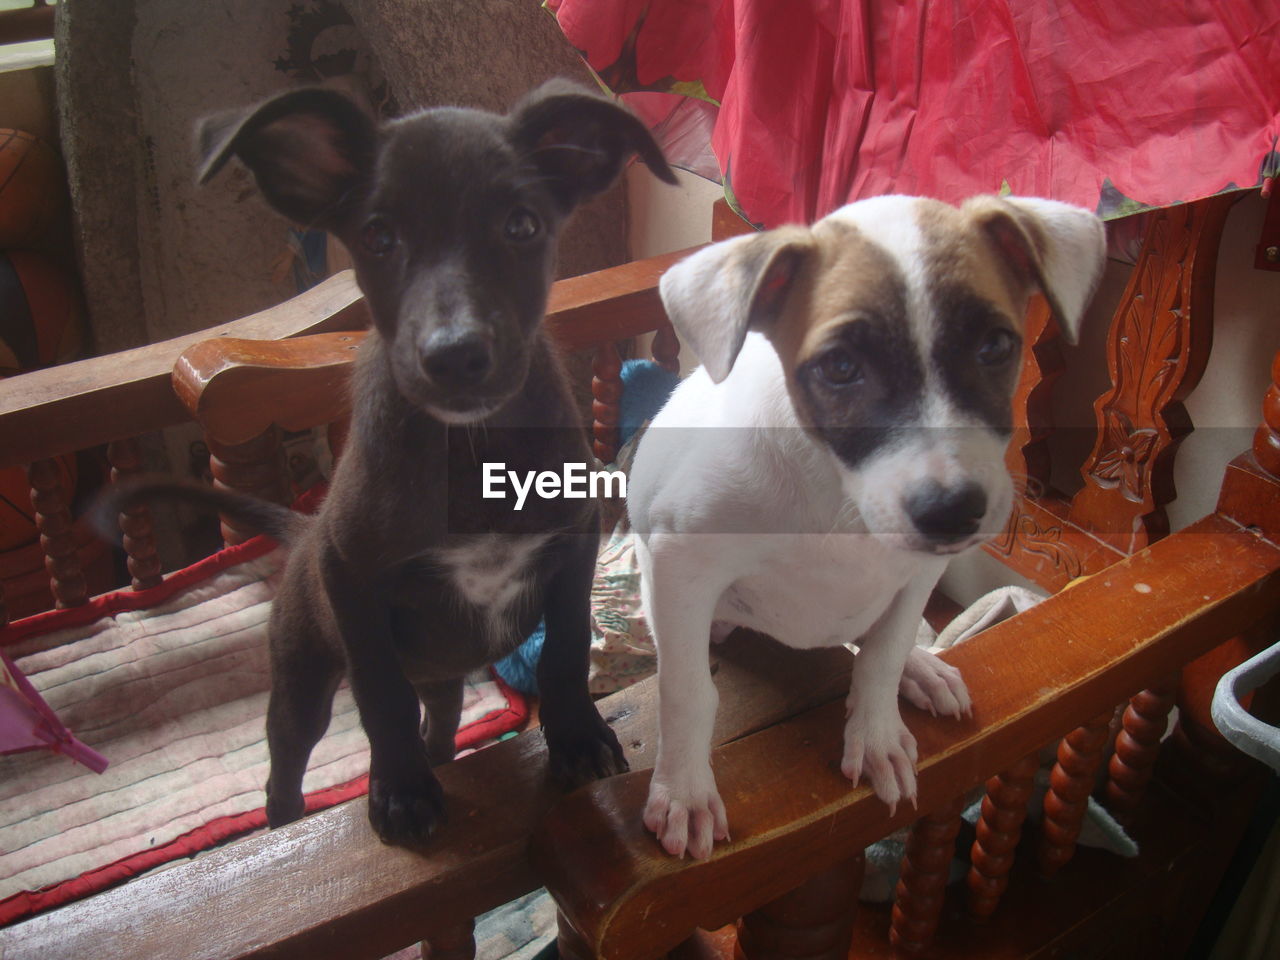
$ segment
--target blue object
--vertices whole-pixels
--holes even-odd
[[[667,371],[651,360],[627,360],[622,366],[620,376],[623,386],[619,407],[619,444],[625,444],[644,423],[656,415],[679,383],[678,375]],[[504,682],[523,693],[537,694],[536,668],[545,637],[545,622],[541,621],[523,645],[493,665]]]

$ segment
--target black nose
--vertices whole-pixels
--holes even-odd
[[[902,500],[905,510],[919,532],[930,540],[941,544],[959,542],[977,533],[987,506],[987,497],[983,488],[977,483],[969,481],[948,487],[934,481],[928,481],[911,492]]]
[[[492,367],[492,357],[489,339],[479,332],[469,332],[458,334],[441,332],[432,336],[422,354],[421,363],[424,373],[433,384],[444,389],[459,389],[476,386],[484,380]]]

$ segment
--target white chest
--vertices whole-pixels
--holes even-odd
[[[550,539],[550,534],[518,537],[493,534],[480,537],[464,545],[439,551],[436,558],[451,584],[465,601],[492,616],[499,616],[519,600],[533,583],[535,554]]]
[[[777,535],[766,537],[768,549],[755,573],[740,578],[721,596],[715,612],[715,619],[764,632],[791,646],[805,648],[856,642],[885,612],[893,598],[915,576],[922,572],[922,562],[908,553],[889,547],[870,534],[849,533],[830,535]]]

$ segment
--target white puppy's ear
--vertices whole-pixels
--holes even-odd
[[[781,312],[797,276],[816,247],[811,232],[805,227],[787,226],[770,231],[737,237],[707,247],[672,267],[660,279],[660,293],[669,318],[681,337],[689,344],[716,384],[728,377],[749,329],[767,329]]]
[[[962,207],[986,235],[1003,261],[1022,282],[1027,293],[1034,287],[1043,293],[1058,321],[1064,337],[1071,343],[1077,342],[1082,318],[1101,276],[1105,262],[1106,240],[1102,221],[1088,210],[1053,200],[1034,198],[981,196],[970,199]]]

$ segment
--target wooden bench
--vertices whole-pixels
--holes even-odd
[[[842,650],[793,652],[762,638],[741,635],[715,652],[720,706],[714,765],[735,826],[734,840],[700,864],[666,858],[638,818],[654,753],[654,685],[646,681],[603,702],[634,771],[560,798],[546,784],[541,736],[536,730],[440,769],[453,817],[426,852],[383,847],[368,829],[363,800],[335,807],[0,931],[0,955],[8,959],[88,954],[111,957],[380,957],[420,940],[431,955],[465,958],[472,952],[471,917],[545,884],[561,905],[561,952],[568,956],[634,957],[740,948],[745,957],[833,957],[854,954],[1029,955],[1046,946],[1119,948],[1154,931],[1166,951],[1188,942],[1249,815],[1259,783],[1256,769],[1220,744],[1208,724],[1208,694],[1218,673],[1259,644],[1253,628],[1280,611],[1280,385],[1271,387],[1255,446],[1227,467],[1217,512],[1168,536],[1164,514],[1174,451],[1186,425],[1178,406],[1203,372],[1212,310],[1213,261],[1228,200],[1218,198],[1156,214],[1129,293],[1117,312],[1110,351],[1113,372],[1129,369],[1135,336],[1178,318],[1163,388],[1134,399],[1124,376],[1098,403],[1101,428],[1084,492],[1070,500],[1050,492],[1021,503],[992,553],[1052,591],[1080,575],[1095,575],[947,654],[964,671],[974,696],[975,718],[961,725],[904,710],[920,745],[920,805],[893,816],[864,788],[851,789],[838,771],[841,701],[853,659]],[[365,317],[352,278],[342,274],[285,305],[199,336],[36,373],[0,385],[0,464],[29,463],[57,597],[63,605],[83,602],[67,510],[44,462],[55,455],[105,442],[118,474],[135,468],[135,434],[195,418],[206,432],[216,482],[278,496],[278,430],[336,422],[330,437],[341,448],[344,383]],[[560,282],[554,289],[547,329],[566,349],[591,351],[595,452],[606,462],[616,450],[621,341],[655,330],[655,358],[674,368],[679,349],[661,310],[655,282],[676,254]],[[1008,452],[1012,468],[1048,486],[1046,399],[1054,374],[1054,331],[1042,309],[1029,320],[1032,345],[1017,398],[1023,424]],[[1136,862],[1074,849],[1083,809],[1099,764],[1110,764],[1104,794],[1143,845]],[[862,847],[908,824],[911,829],[895,908],[855,910]],[[986,803],[972,851],[968,907],[943,890],[965,791],[986,784]],[[1034,842],[1018,845],[1035,754],[1060,738],[1045,822]],[[1113,457],[1136,457],[1107,445],[1108,425],[1119,410],[1142,440],[1138,489],[1113,482]],[[157,576],[148,519],[129,517],[126,544],[137,586]],[[1173,747],[1159,749],[1159,734],[1175,701],[1182,708]],[[1106,756],[1107,724],[1127,700],[1117,751]],[[1173,304],[1142,294],[1169,290]]]

